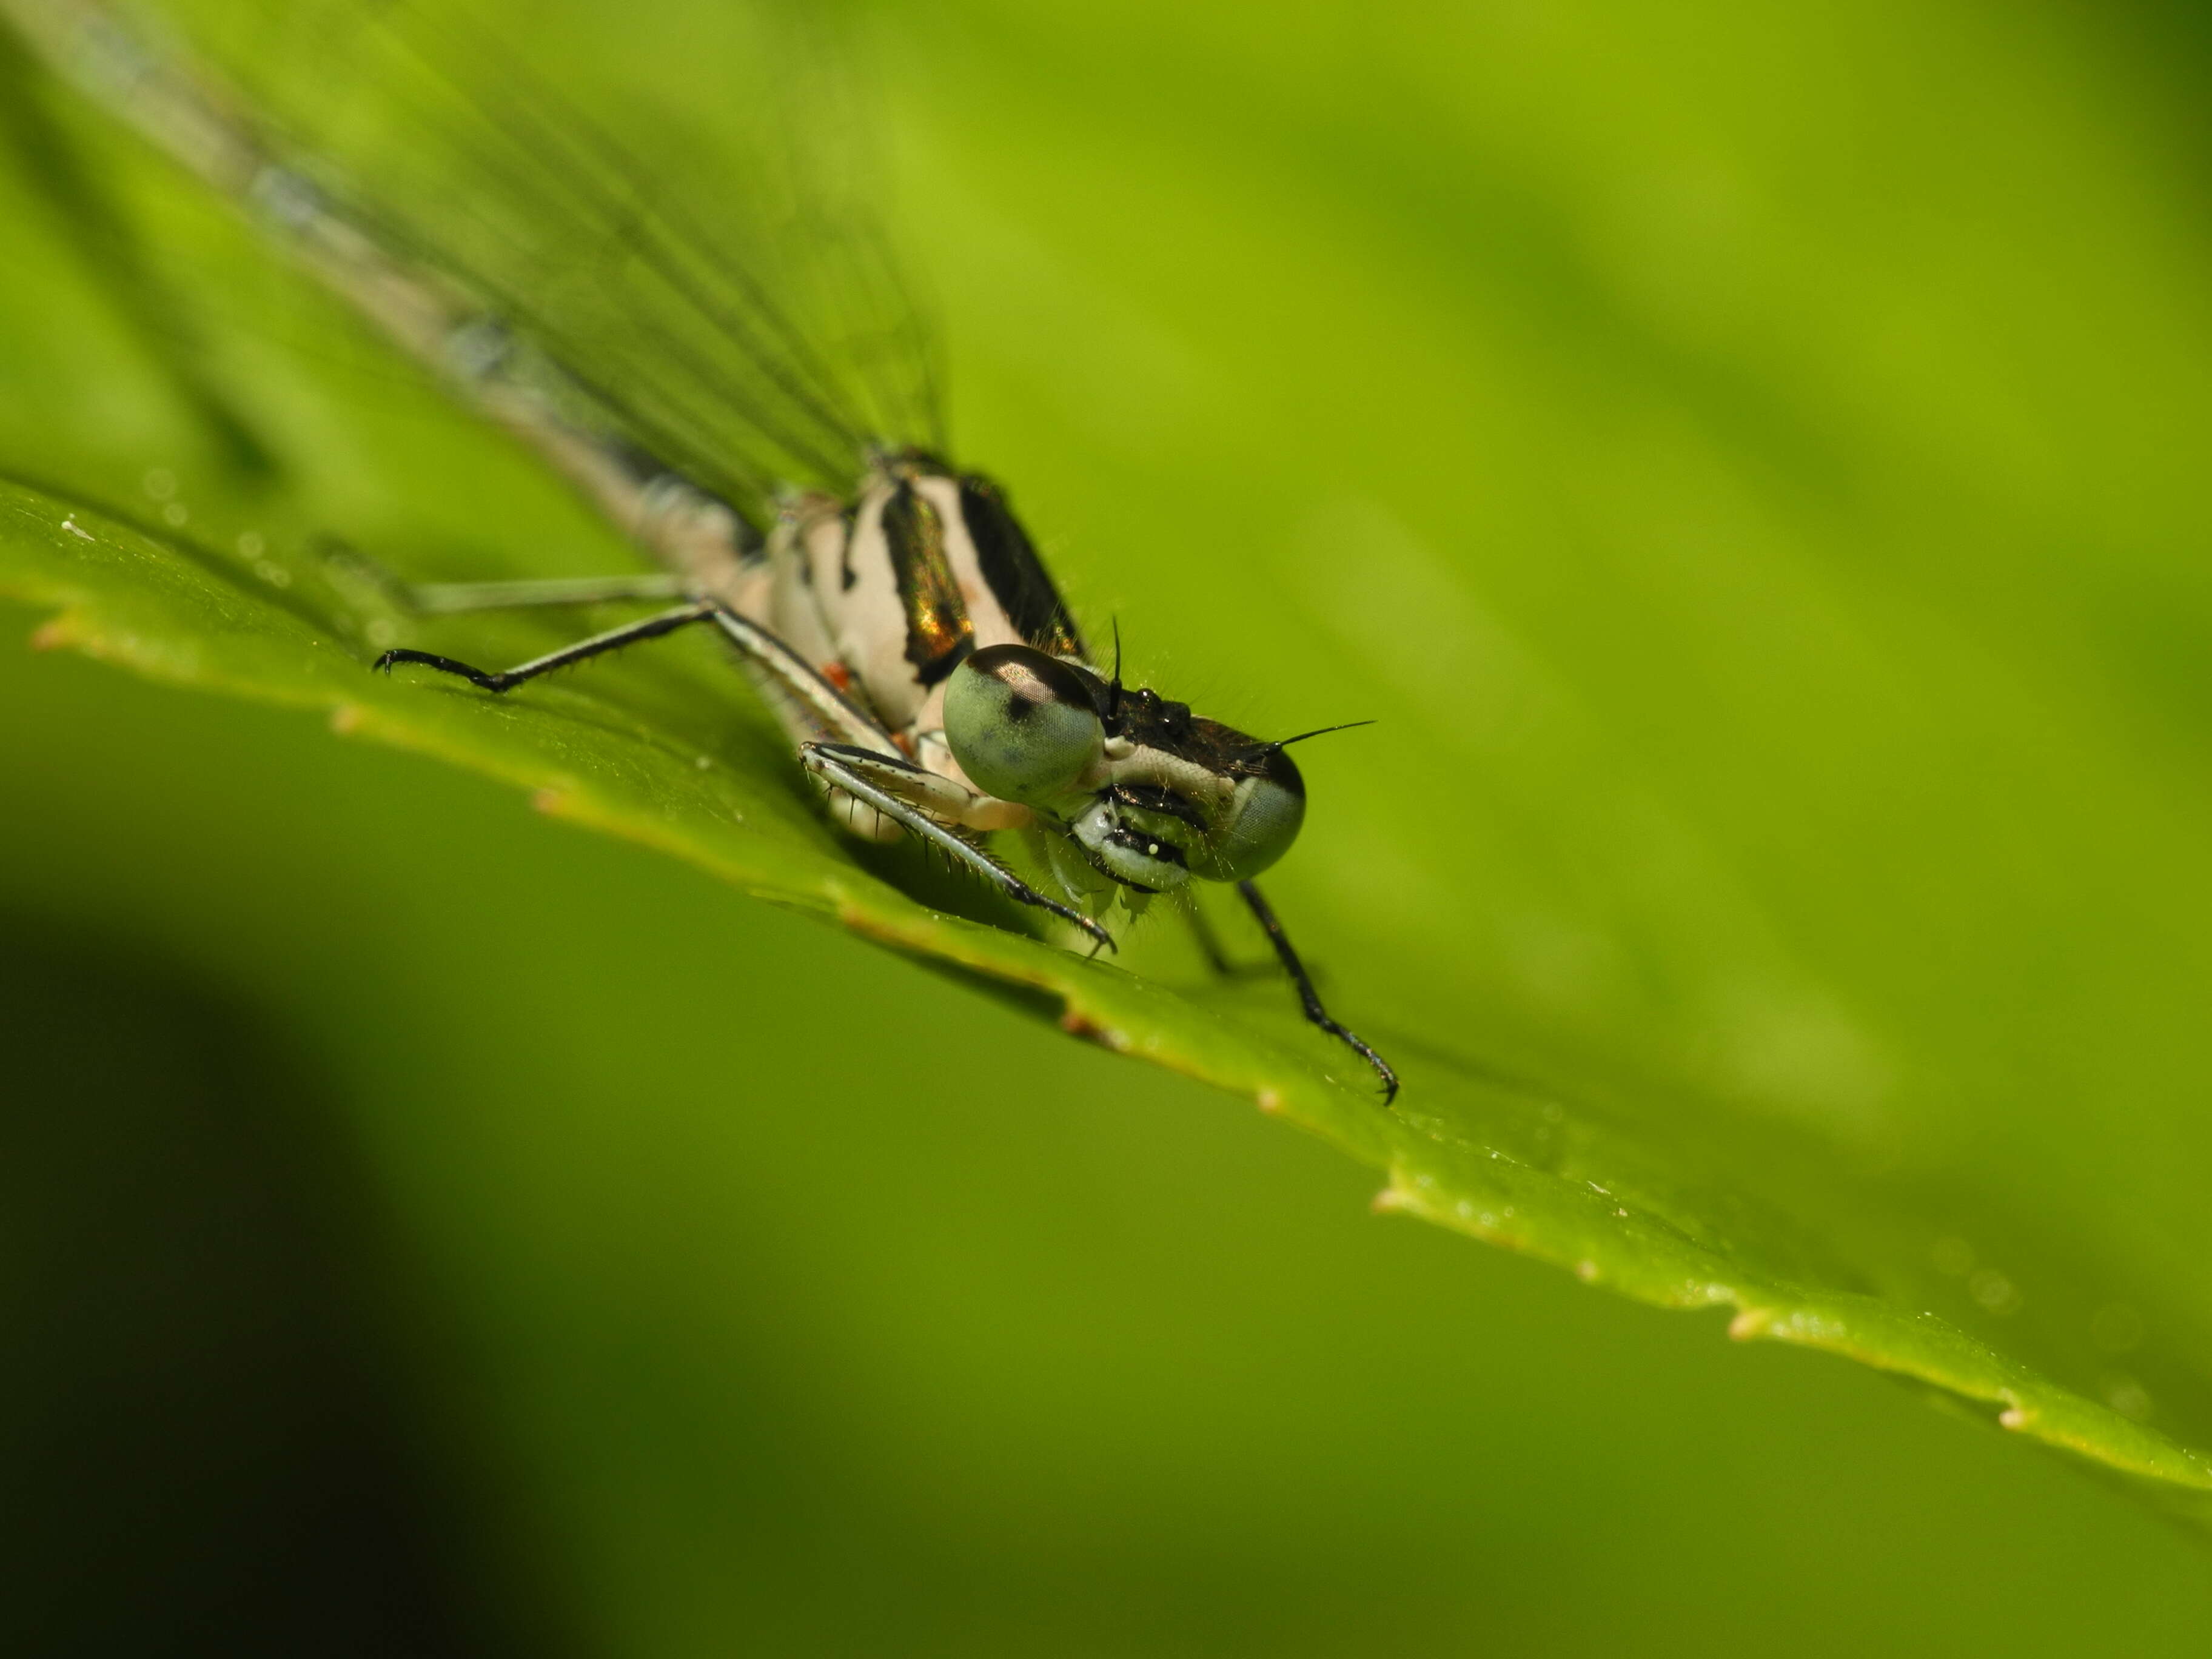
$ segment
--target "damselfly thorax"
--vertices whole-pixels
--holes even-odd
[[[653,532],[697,607],[752,626],[742,657],[810,765],[828,785],[838,818],[859,836],[892,840],[909,825],[876,804],[881,791],[962,830],[1033,830],[1058,883],[1094,918],[1117,901],[1133,914],[1152,896],[1199,878],[1236,883],[1257,875],[1289,848],[1304,817],[1304,783],[1285,749],[1205,718],[1148,689],[1131,690],[1088,661],[1082,635],[1000,489],[912,449],[876,453],[850,501],[810,492],[787,494],[763,544],[666,533],[699,507],[664,483]],[[847,772],[860,772],[873,789],[856,792]],[[823,747],[867,752],[819,757]]]
[[[386,652],[375,667],[421,664],[504,694],[555,670],[694,626],[719,632],[773,708],[842,826],[863,838],[919,837],[1008,896],[1111,947],[1109,922],[1199,883],[1233,884],[1270,940],[1310,1021],[1359,1052],[1394,1095],[1395,1075],[1371,1048],[1329,1015],[1255,878],[1289,850],[1305,816],[1305,787],[1285,745],[1239,732],[1121,677],[1095,659],[1001,489],[925,449],[877,441],[878,432],[938,430],[928,374],[912,385],[868,385],[814,337],[727,240],[665,204],[643,169],[541,79],[529,98],[479,101],[435,52],[471,50],[414,13],[363,9],[364,27],[428,31],[398,41],[397,73],[429,73],[457,131],[444,159],[479,192],[464,214],[416,219],[410,201],[340,190],[333,170],[289,149],[182,65],[141,51],[94,0],[0,0],[32,40],[191,170],[242,205],[332,289],[574,483],[661,569],[650,576],[393,588],[418,612],[659,599],[666,608],[501,672],[406,647]],[[592,283],[547,284],[528,252],[542,243],[565,265],[592,246]],[[1028,838],[1040,887],[988,848],[983,836],[1006,830]],[[872,255],[831,291],[865,296],[881,273]],[[350,63],[385,37],[362,33],[343,55]]]
[[[1085,656],[1081,637],[1028,538],[994,483],[976,475],[960,476],[933,457],[913,450],[875,454],[855,495],[847,502],[811,491],[785,496],[763,548],[717,562],[712,587],[740,612],[761,621],[816,668],[823,679],[873,718],[907,757],[955,783],[972,785],[945,739],[945,692],[957,671],[977,649],[1018,645],[1078,663]],[[970,828],[1016,828],[1030,821],[1027,809],[1009,802],[994,816],[980,806]],[[776,704],[795,740],[814,737],[797,705],[779,698]],[[866,815],[847,814],[855,831],[892,839],[898,830]]]

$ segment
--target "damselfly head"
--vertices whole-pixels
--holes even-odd
[[[1094,869],[1121,885],[1152,892],[1180,887],[1193,878],[1233,883],[1258,875],[1290,850],[1304,819],[1306,793],[1298,769],[1283,749],[1295,738],[1268,744],[1200,715],[1146,688],[1129,691],[1070,661],[1023,645],[1000,645],[972,653],[948,681],[944,708],[946,741],[971,782],[995,795],[1030,806],[1066,829]]]

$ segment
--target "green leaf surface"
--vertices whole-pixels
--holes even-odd
[[[2001,1409],[2004,1425],[2185,1493],[2212,1492],[2212,1465],[2158,1433],[2080,1396],[1912,1302],[1911,1290],[1874,1256],[1789,1215],[1786,1198],[1756,1183],[1733,1193],[1680,1151],[1649,1152],[1543,1095],[1486,1081],[1462,1064],[1414,1048],[1403,1106],[1382,1109],[1358,1067],[1328,1060],[1148,980],[990,926],[928,909],[857,866],[812,812],[771,740],[744,743],[592,691],[502,701],[368,674],[353,641],[363,630],[315,566],[229,557],[149,534],[13,485],[0,485],[0,592],[56,611],[34,639],[42,648],[71,648],[169,683],[325,711],[336,732],[427,753],[528,788],[540,809],[693,861],[760,897],[834,919],[866,939],[1052,998],[1062,1026],[1116,1049],[1232,1089],[1389,1174],[1378,1204],[1570,1268],[1587,1280],[1665,1307],[1734,1307],[1733,1334],[1802,1342],[1918,1377]]]
[[[900,79],[887,116],[952,325],[964,450],[1012,478],[1079,604],[1121,617],[1144,676],[1255,730],[1377,717],[1376,741],[1314,759],[1315,816],[1277,896],[1341,1013],[1402,1064],[1395,1111],[1267,985],[1210,985],[1170,936],[1135,939],[1124,968],[933,907],[918,865],[858,856],[823,824],[769,722],[696,641],[501,700],[364,669],[403,624],[313,542],[339,533],[424,576],[575,574],[617,563],[619,547],[501,443],[440,410],[434,394],[149,162],[80,122],[102,179],[207,319],[185,343],[85,280],[82,188],[30,167],[11,185],[27,237],[7,349],[16,402],[3,434],[34,488],[0,488],[0,591],[52,612],[37,637],[167,682],[322,711],[342,734],[421,751],[516,784],[544,810],[690,860],[749,891],[1030,1000],[1074,1032],[1239,1092],[1384,1173],[1381,1202],[1663,1307],[1734,1309],[1733,1334],[1819,1346],[1974,1401],[2020,1436],[2079,1454],[2178,1516],[2212,1524],[2212,1368],[2187,1170],[2199,1169],[2206,804],[2191,757],[2203,726],[2201,501],[2172,433],[2203,433],[2203,250],[2173,241],[2187,195],[2045,98],[2053,75],[2090,105],[2124,72],[2075,66],[2060,22],[1984,57],[1985,143],[2044,186],[2033,204],[1924,160],[1955,136],[1913,88],[1991,43],[1972,13],[1900,48],[1883,27],[1729,38],[1767,85],[1814,84],[1835,60],[1869,76],[1863,107],[1778,110],[1747,94],[1697,100],[1686,46],[1631,9],[1608,23],[1644,52],[1376,17],[1351,46],[1317,26],[1216,38],[1187,23],[1170,70],[1083,24],[973,5],[933,27],[874,20],[897,60],[943,71]],[[479,659],[520,659],[560,623],[457,618],[405,636]],[[281,478],[243,469],[204,411],[220,396],[282,457]],[[2167,427],[2121,442],[2089,417],[2149,399]],[[1917,194],[1816,164],[1870,145]],[[2095,246],[2051,232],[2051,197],[2100,221]],[[2073,307],[2104,319],[2094,337],[2030,332]],[[1563,92],[1548,105],[1508,98],[1516,65]],[[1763,148],[1783,131],[1810,158],[1794,175]],[[984,76],[1003,97],[933,94]],[[1255,301],[1256,271],[1299,273]]]

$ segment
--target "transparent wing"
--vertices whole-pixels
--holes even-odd
[[[944,447],[933,340],[868,203],[873,181],[833,53],[796,14],[734,4],[696,12],[696,36],[632,38],[611,27],[608,8],[536,8],[528,41],[496,30],[465,8],[366,0],[176,0],[164,9],[226,81],[274,154],[382,246],[441,273],[485,312],[480,347],[537,356],[568,403],[587,404],[586,425],[726,500],[756,522],[776,487],[790,483],[845,493],[872,443]]]

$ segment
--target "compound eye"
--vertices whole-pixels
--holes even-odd
[[[1192,872],[1211,880],[1233,883],[1254,878],[1277,862],[1292,846],[1302,825],[1305,810],[1305,790],[1296,766],[1279,750],[1270,753],[1263,774],[1241,779],[1217,830],[1189,850]]]
[[[1002,644],[976,651],[962,661],[947,684],[944,708],[945,739],[963,769],[977,787],[1002,799],[1040,806],[1065,793],[1099,757],[1103,736],[1093,681],[1081,671],[1034,647]]]

